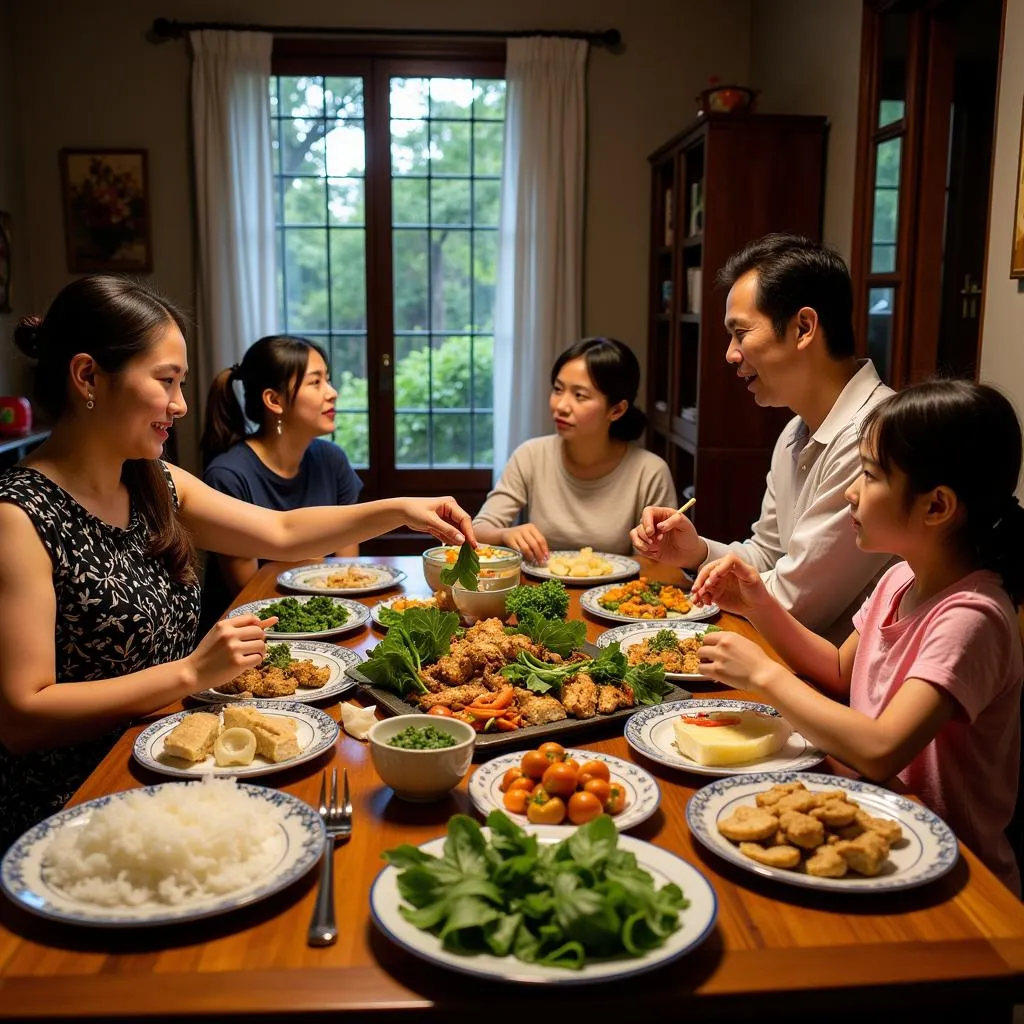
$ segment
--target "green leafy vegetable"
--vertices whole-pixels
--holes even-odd
[[[662,629],[649,639],[648,644],[648,648],[651,653],[658,653],[676,651],[679,649],[679,633],[672,629]]]
[[[664,667],[660,664],[639,664],[629,668],[623,677],[623,682],[632,689],[636,703],[640,705],[650,705],[660,703],[662,699],[671,689],[671,685],[665,679]]]
[[[289,646],[285,643],[271,644],[267,646],[267,652],[261,667],[276,667],[283,670],[288,668],[294,660],[291,656]]]
[[[464,542],[461,547],[456,561],[453,565],[441,570],[440,577],[441,583],[446,586],[451,586],[457,582],[461,584],[466,590],[478,591],[478,579],[480,571],[480,561],[476,552],[468,542]]]
[[[586,639],[586,623],[581,620],[553,620],[545,618],[538,612],[525,607],[517,617],[519,623],[511,631],[526,635],[535,643],[563,657],[582,646]]]
[[[411,608],[397,616],[397,621],[389,624],[389,631],[384,640],[369,652],[367,660],[359,670],[376,685],[393,691],[403,697],[408,693],[426,693],[427,689],[419,674],[423,666],[434,662],[450,652],[450,641],[459,628],[457,614],[430,608]]]
[[[539,585],[520,585],[513,589],[506,598],[506,609],[508,614],[520,617],[523,611],[529,609],[550,620],[564,620],[568,614],[569,596],[564,584],[557,580],[549,580]]]
[[[591,956],[643,956],[679,928],[679,912],[690,905],[677,885],[669,884],[657,889],[650,874],[638,866],[635,855],[618,848],[618,834],[609,816],[601,815],[558,844],[541,844],[497,809],[488,816],[489,840],[473,820],[461,814],[451,817],[442,857],[435,857],[407,844],[384,852],[382,856],[399,871],[398,890],[408,905],[401,908],[402,915],[417,927],[435,934],[447,950],[470,955],[486,951],[497,956],[513,955],[522,961],[579,970]]]
[[[260,613],[263,618],[277,616],[279,620],[268,632],[290,633],[309,632],[322,632],[343,624],[348,620],[349,612],[343,605],[337,604],[328,595],[314,596],[305,602],[300,602],[292,597],[283,598],[264,607]]]

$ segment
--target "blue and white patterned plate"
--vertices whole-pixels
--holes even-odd
[[[250,765],[217,766],[211,753],[203,762],[190,762],[164,753],[164,742],[172,730],[193,711],[182,711],[155,722],[138,735],[133,746],[133,757],[143,766],[155,772],[180,778],[195,779],[207,774],[241,777],[254,777],[283,771],[313,759],[335,746],[339,731],[338,724],[322,710],[278,698],[246,701],[247,706],[255,707],[261,714],[294,720],[296,724],[296,738],[300,753],[295,757],[279,763],[270,762],[257,755]],[[205,713],[219,713],[219,709],[211,707]]]
[[[655,635],[661,630],[670,629],[678,633],[678,640],[691,636],[703,636],[707,627],[698,623],[676,619],[671,620],[646,620],[615,627],[605,631],[595,641],[597,646],[603,648],[608,646],[613,642],[618,642],[624,654],[632,647]],[[674,681],[694,681],[706,679],[699,673],[665,672],[665,678]]]
[[[371,619],[378,628],[385,630],[389,627],[380,621],[380,611],[385,608],[389,608],[395,603],[403,599],[434,600],[432,594],[425,592],[423,593],[404,593],[381,601],[371,607],[370,612]],[[435,603],[429,607],[436,607],[436,601]]]
[[[687,613],[668,612],[666,619],[647,619],[624,615],[601,606],[599,600],[611,589],[621,584],[608,584],[589,589],[580,596],[580,607],[596,616],[620,622],[638,622],[651,623],[681,621],[701,621],[709,619],[719,614],[720,610],[718,604],[702,605],[693,604]]]
[[[252,800],[267,807],[279,807],[284,815],[276,841],[279,855],[275,863],[263,875],[228,894],[205,897],[177,905],[151,903],[136,907],[107,908],[75,899],[49,884],[42,875],[42,856],[56,831],[84,825],[94,811],[113,801],[123,799],[129,792],[152,794],[166,786],[181,783],[166,783],[160,786],[114,793],[62,811],[28,830],[8,850],[0,867],[0,883],[6,895],[26,911],[60,922],[108,928],[150,927],[206,918],[249,905],[277,893],[307,873],[320,859],[324,845],[324,827],[318,812],[291,794],[257,786],[239,784],[239,790]]]
[[[598,760],[607,764],[613,779],[624,787],[626,799],[624,809],[611,819],[621,832],[634,827],[649,818],[659,806],[661,795],[657,782],[650,774],[637,765],[614,756],[596,751],[566,751],[579,761]],[[497,757],[479,766],[469,779],[468,791],[475,807],[485,816],[492,810],[500,809],[521,827],[527,824],[527,815],[515,814],[504,808],[500,784],[505,773],[509,768],[518,767],[524,754],[520,750]],[[550,827],[568,832],[574,830],[577,826],[566,824]]]
[[[269,643],[284,639],[320,639],[354,631],[363,627],[369,621],[369,609],[359,602],[343,598],[331,597],[332,602],[343,607],[349,613],[346,622],[322,631],[289,633],[280,632],[273,628],[269,629],[266,634]],[[250,614],[265,618],[264,610],[267,606],[275,604],[284,598],[270,598],[250,602],[230,610],[223,618],[227,618]],[[305,603],[313,599],[313,595],[290,596],[298,602]]]
[[[456,972],[514,983],[542,985],[582,985],[622,979],[655,970],[695,949],[710,935],[717,917],[717,898],[709,882],[696,868],[673,853],[633,837],[620,835],[619,848],[634,854],[640,867],[650,873],[657,888],[672,882],[680,887],[690,905],[680,912],[680,928],[668,936],[664,944],[637,958],[590,959],[578,970],[526,963],[511,956],[499,957],[488,954],[464,955],[445,949],[437,936],[417,928],[402,916],[400,909],[404,902],[398,890],[399,869],[388,865],[377,876],[370,893],[370,905],[375,924],[389,938],[412,955]],[[567,837],[562,827],[526,825],[524,829],[544,843],[554,843]],[[441,837],[419,846],[424,852],[441,857],[446,839]]]
[[[321,563],[296,567],[281,573],[277,578],[277,585],[293,591],[313,595],[320,594],[346,596],[368,594],[391,588],[401,583],[406,577],[405,573],[390,566],[353,559],[328,559]],[[351,584],[329,585],[330,578],[356,568],[369,578]]]
[[[800,733],[792,732],[785,745],[775,754],[746,764],[715,767],[700,765],[684,755],[676,748],[673,721],[677,715],[716,711],[723,712],[743,710],[753,711],[773,717],[779,717],[778,711],[768,705],[752,702],[722,699],[692,699],[647,707],[633,714],[627,721],[624,732],[628,744],[639,753],[663,765],[706,776],[744,776],[771,771],[795,771],[813,767],[823,761],[827,754],[812,745]]]
[[[734,864],[759,876],[788,884],[814,889],[847,892],[869,892],[917,887],[940,878],[953,868],[960,856],[956,837],[946,823],[926,807],[876,785],[844,777],[813,773],[777,772],[724,778],[704,786],[691,797],[686,810],[687,823],[694,837],[709,850]],[[718,831],[717,822],[731,815],[740,804],[753,805],[756,794],[765,791],[775,784],[799,780],[811,791],[843,789],[870,815],[898,821],[905,837],[891,848],[887,864],[877,877],[863,877],[852,873],[842,878],[825,878],[809,875],[800,870],[787,870],[769,867],[747,857]]]
[[[608,562],[611,568],[607,573],[581,576],[569,575],[557,575],[551,572],[547,564],[542,565],[530,563],[524,560],[522,567],[523,572],[534,577],[544,579],[555,579],[570,585],[588,585],[625,580],[640,574],[640,564],[634,559],[618,554],[603,552],[593,552],[594,556]],[[570,558],[579,555],[581,551],[577,550],[558,550],[549,552],[549,559],[557,556]]]
[[[310,703],[336,699],[342,694],[355,687],[356,682],[345,674],[347,668],[357,666],[363,661],[362,657],[354,651],[331,643],[309,640],[277,641],[272,634],[268,636],[268,643],[284,642],[289,646],[293,660],[311,660],[318,668],[327,667],[330,673],[326,682],[322,687],[297,687],[296,692],[281,698],[260,698],[274,701]],[[196,700],[212,703],[224,703],[251,698],[243,698],[235,694],[223,693],[213,687],[191,695]]]

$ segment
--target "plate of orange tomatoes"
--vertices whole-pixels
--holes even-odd
[[[508,753],[481,764],[469,779],[468,791],[475,807],[485,815],[495,808],[502,809],[517,824],[531,823],[574,828],[603,813],[609,814],[620,832],[634,827],[651,816],[659,806],[661,794],[657,781],[640,766],[609,754],[585,750],[569,750],[554,742],[548,742],[533,750]]]

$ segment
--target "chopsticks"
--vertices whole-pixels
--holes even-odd
[[[696,499],[695,497],[692,497],[687,501],[677,510],[677,514],[685,514],[690,508],[694,506]]]

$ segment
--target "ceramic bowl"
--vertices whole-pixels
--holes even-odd
[[[375,769],[383,781],[394,790],[396,796],[407,801],[424,802],[442,799],[459,784],[469,771],[477,735],[472,727],[461,720],[423,714],[400,715],[377,722],[369,731],[368,737],[371,756]],[[410,726],[421,728],[429,726],[448,733],[457,741],[453,746],[436,749],[409,749],[392,746],[387,741]]]
[[[457,582],[451,589],[452,599],[463,626],[470,626],[479,620],[495,617],[503,621],[507,618],[506,601],[507,596],[520,582],[519,573],[512,576],[480,577],[478,581],[478,591],[470,591]]]
[[[514,586],[518,584],[522,562],[522,554],[514,549],[501,546],[481,545],[480,552],[481,579],[496,578],[515,578]],[[432,592],[442,589],[440,574],[442,570],[453,564],[458,554],[458,546],[438,546],[423,552],[423,567],[424,577]]]

